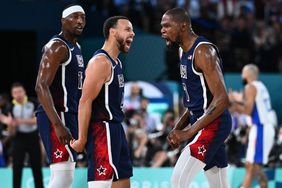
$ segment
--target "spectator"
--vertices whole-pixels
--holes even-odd
[[[277,167],[282,167],[282,126],[280,126],[280,128],[278,130],[277,138],[275,142],[273,147],[272,148],[269,155],[269,166],[274,168]]]
[[[131,117],[126,117],[130,120],[126,123],[128,124],[127,133],[127,137],[129,145],[129,147],[131,151],[131,158],[133,162],[133,166],[144,166],[145,154],[146,156],[147,149],[146,145],[148,140],[148,138],[144,124],[144,120],[142,116],[138,111],[134,111]]]
[[[123,106],[125,111],[126,112],[130,110],[136,110],[140,109],[140,105],[142,94],[142,90],[138,84],[137,82],[132,82],[131,86],[130,95],[127,97],[125,97]]]
[[[147,162],[148,166],[153,167],[160,167],[171,166],[175,165],[177,159],[180,153],[180,149],[174,149],[167,143],[166,139],[169,133],[173,128],[175,124],[175,114],[173,110],[172,109],[168,109],[164,114],[162,120],[163,126],[161,131],[149,134],[148,137],[149,138],[148,147]]]
[[[15,134],[13,138],[13,150],[12,154],[13,164],[13,188],[21,188],[22,171],[26,157],[25,159],[27,153],[30,164],[33,174],[35,186],[37,188],[43,188],[43,181],[41,167],[42,167],[40,141],[36,123],[35,111],[36,107],[36,102],[30,99],[26,94],[24,86],[20,83],[17,82],[12,85],[11,90],[11,94],[13,98],[13,104],[11,112],[6,116],[2,116],[1,121],[7,123],[10,127],[15,129]]]
[[[5,121],[5,117],[8,116],[8,115],[11,110],[11,103],[10,103],[8,94],[5,93],[1,93],[0,96],[0,141],[2,145],[2,166],[10,166],[11,164],[11,147],[12,129],[6,124],[9,122],[3,122]]]
[[[151,133],[157,130],[157,126],[156,121],[152,115],[148,112],[149,99],[144,97],[143,96],[140,102],[140,112],[144,121],[144,127],[147,133]]]

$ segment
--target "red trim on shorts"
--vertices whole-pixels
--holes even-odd
[[[191,156],[192,156],[204,162],[205,160],[206,155],[208,152],[209,147],[216,135],[218,128],[219,130],[220,122],[221,122],[220,118],[217,118],[203,129],[202,130],[202,131],[196,142],[190,145]]]
[[[52,163],[56,163],[61,162],[68,161],[69,157],[69,154],[64,145],[60,143],[58,137],[57,137],[54,129],[54,125],[51,124],[50,128],[51,134],[51,140],[52,154],[51,152],[52,159]]]
[[[107,133],[106,124],[102,122],[97,122],[92,125],[93,130],[93,134],[94,140],[93,138],[94,145],[93,149],[94,163],[95,165],[94,170],[95,176],[94,180],[107,180],[112,179],[114,172],[112,166],[110,165],[108,149]]]

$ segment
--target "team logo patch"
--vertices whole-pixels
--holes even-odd
[[[180,72],[181,78],[187,79],[187,66],[185,65],[180,65]]]
[[[119,74],[118,77],[119,87],[124,87],[124,78],[123,74]]]
[[[201,147],[198,147],[198,154],[201,154],[203,157],[205,154],[206,150],[203,144]]]
[[[99,168],[97,168],[97,170],[99,174],[99,176],[104,175],[106,175],[106,170],[108,169],[104,168],[101,164]]]
[[[83,64],[84,60],[83,62],[83,57],[80,55],[76,55],[77,60],[79,68],[80,67],[84,67],[84,62]]]
[[[60,151],[58,148],[54,153],[56,160],[58,158],[62,158],[63,151]]]

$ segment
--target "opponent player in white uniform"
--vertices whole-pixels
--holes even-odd
[[[268,162],[268,156],[274,141],[274,136],[275,134],[273,122],[271,118],[272,109],[271,102],[268,90],[262,82],[258,80],[259,70],[257,66],[253,64],[248,64],[243,67],[242,74],[242,81],[244,86],[243,101],[239,101],[234,98],[232,103],[235,110],[239,112],[251,116],[251,121],[246,159],[246,174],[242,184],[242,188],[250,188],[254,175],[256,175],[259,182],[261,188],[267,187],[267,178],[266,174],[262,170],[262,166]]]

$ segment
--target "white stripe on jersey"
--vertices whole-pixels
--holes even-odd
[[[111,148],[111,138],[109,124],[108,122],[104,121],[104,122],[106,126],[107,142],[108,149],[109,161],[110,164],[114,170],[116,175],[116,178],[119,179],[118,171],[117,170],[115,165],[113,164]]]
[[[69,47],[66,42],[59,38],[54,38],[49,41],[59,40],[63,42],[67,46],[69,53],[69,57],[67,61],[63,63],[62,64],[62,80],[61,78],[62,82],[62,86],[64,93],[64,98],[63,105],[64,103],[65,112],[68,112],[69,108],[68,110],[67,101],[67,95],[68,95],[65,82],[65,74],[66,66],[71,62],[72,56],[71,51]]]
[[[109,105],[109,86],[112,82],[114,77],[114,69],[112,64],[111,61],[108,56],[106,56],[109,60],[112,68],[111,75],[111,77],[109,81],[105,83],[105,106],[109,114],[110,118],[111,121],[113,118],[113,116],[110,110]]]
[[[99,53],[97,54],[92,58],[95,58],[97,56],[102,55],[106,57],[110,62],[109,62],[111,65],[112,69],[111,73],[111,77],[109,81],[105,83],[105,106],[109,114],[110,118],[111,121],[113,118],[113,116],[110,110],[109,105],[109,85],[112,83],[114,75],[114,69],[110,59],[109,58],[105,53]]]
[[[74,158],[72,153],[68,145],[66,144],[65,143],[65,147],[67,151],[69,154],[71,162],[74,162]],[[66,126],[65,119],[65,117],[64,112],[61,112],[61,120],[64,126]]]
[[[65,112],[68,112],[67,99],[67,95],[68,95],[65,83],[65,72],[66,66],[64,65],[62,65],[62,84],[61,82],[64,93],[64,103],[63,101],[64,104]]]
[[[207,89],[204,78],[203,73],[199,72],[194,69],[194,60],[195,52],[198,46],[200,46],[202,44],[208,44],[213,46],[212,43],[206,42],[201,42],[199,43],[198,43],[194,50],[192,60],[192,69],[194,73],[200,77],[200,79],[203,91],[203,100],[204,98],[203,107],[204,113],[206,112],[207,108]]]

